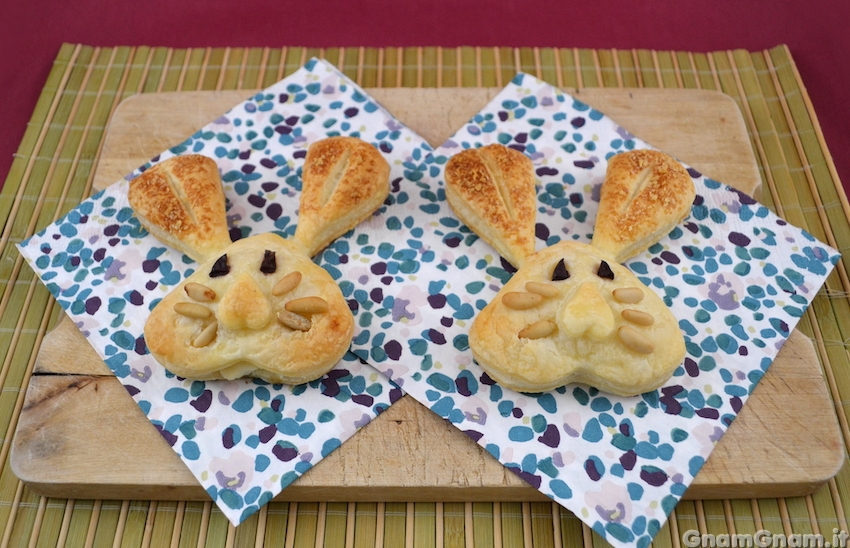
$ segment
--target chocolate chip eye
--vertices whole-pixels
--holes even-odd
[[[560,281],[568,279],[570,275],[566,267],[564,259],[561,259],[555,268],[552,274],[551,281]]]
[[[600,263],[599,269],[597,271],[597,275],[601,278],[610,280],[614,280],[614,274],[607,262],[603,260]]]
[[[212,278],[220,277],[229,274],[230,270],[227,254],[224,254],[218,258],[212,267],[210,271],[209,276]]]
[[[268,275],[276,272],[277,267],[276,260],[276,256],[274,251],[265,250],[263,259],[260,267],[260,271],[264,274]]]

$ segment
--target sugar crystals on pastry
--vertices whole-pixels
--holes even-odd
[[[153,166],[131,181],[128,192],[128,199],[142,225],[161,241],[177,249],[197,261],[204,261],[231,242],[225,216],[226,200],[215,161],[202,155],[194,154],[174,158]]]
[[[145,325],[145,340],[149,350],[159,363],[178,376],[199,380],[256,377],[275,383],[299,384],[319,378],[335,366],[349,348],[354,330],[354,318],[335,280],[310,257],[363,220],[382,204],[389,192],[389,166],[376,148],[356,138],[332,137],[314,143],[308,150],[303,171],[312,175],[304,178],[296,237],[288,240],[274,233],[257,234],[231,243],[228,236],[223,192],[217,168],[212,160],[195,155],[173,157],[131,181],[128,197],[142,224],[153,234],[200,262],[195,272],[166,295],[153,309]],[[200,174],[189,166],[205,166]],[[164,183],[162,173],[170,174]],[[181,230],[188,224],[193,230]]]
[[[510,263],[516,267],[535,250],[534,229],[536,210],[535,176],[531,160],[521,152],[499,144],[494,144],[464,150],[450,158],[445,168],[446,190],[446,199],[460,219]]]
[[[597,232],[591,245],[569,240],[519,257],[514,265],[519,269],[492,300],[476,317],[469,332],[469,344],[475,360],[499,383],[523,392],[543,392],[573,382],[586,383],[613,394],[631,396],[660,387],[669,378],[685,357],[684,337],[673,314],[660,297],[641,282],[621,261],[658,241],[688,214],[695,195],[694,184],[682,166],[666,155],[653,151],[634,151],[612,156],[601,193]],[[489,188],[476,195],[478,186],[467,184],[469,191],[461,208],[448,201],[463,221],[462,209],[476,209],[493,192]],[[446,176],[447,188],[464,177],[464,170],[456,169],[452,181]],[[490,216],[478,213],[474,221],[486,224]],[[530,230],[525,228],[527,237],[533,237],[533,218]],[[517,201],[534,199],[533,186],[530,195]],[[504,238],[498,231],[490,231],[498,238]]]
[[[618,262],[623,262],[649,247],[666,235],[688,215],[695,197],[695,189],[692,179],[681,163],[664,153],[658,151],[641,149],[615,155],[609,159],[605,181],[601,188],[600,200],[592,243],[596,247],[614,255]]]

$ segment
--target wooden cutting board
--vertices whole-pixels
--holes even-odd
[[[207,495],[66,316],[43,341],[12,447],[11,468],[36,493],[54,497],[113,499],[206,500]],[[546,501],[545,497],[502,466],[483,449],[407,395],[279,495],[278,500],[311,501]],[[796,496],[810,493],[837,473],[845,457],[839,427],[811,341],[795,330],[741,413],[686,493],[688,499]],[[701,90],[583,89],[569,92],[611,117],[634,134],[715,179],[757,196],[760,177],[744,123],[735,101],[721,93]],[[112,118],[96,170],[94,185],[99,191],[251,95],[250,91],[202,92],[133,95],[120,104]],[[395,89],[368,89],[388,110],[434,145],[441,143],[496,95],[498,89]]]

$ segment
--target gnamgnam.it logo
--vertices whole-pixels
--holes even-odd
[[[682,537],[683,544],[689,548],[829,548],[847,548],[850,537],[850,533],[834,528],[830,539],[821,534],[775,534],[765,530],[760,530],[752,534],[701,534],[696,530],[686,530]]]

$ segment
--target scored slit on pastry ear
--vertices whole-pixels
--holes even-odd
[[[459,218],[513,266],[518,269],[526,257],[535,251],[536,180],[531,160],[521,152],[499,144],[494,144],[472,149],[467,149],[451,157],[445,168],[446,199]]]
[[[158,239],[184,253],[196,261],[201,262],[212,257],[231,242],[226,219],[226,201],[217,165],[212,159],[196,154],[192,154],[169,159],[148,169],[130,182],[128,192],[128,199],[142,225]]]
[[[636,150],[615,155],[609,159],[605,180],[600,190],[600,199],[592,245],[609,253],[622,263],[651,246],[665,236],[688,215],[695,197],[695,189],[692,179],[683,166],[668,155],[654,150]]]
[[[493,153],[507,159],[506,146],[492,145],[476,150],[465,150],[449,160],[446,169],[446,197],[457,216],[519,269],[492,300],[474,319],[469,334],[469,344],[474,358],[499,384],[524,392],[540,392],[575,382],[589,384],[612,394],[631,396],[660,387],[673,373],[685,356],[684,338],[677,321],[663,300],[620,263],[661,239],[686,217],[696,194],[693,182],[684,167],[662,153],[642,150],[622,153],[611,158],[601,193],[596,232],[591,245],[567,239],[535,252],[533,246],[536,197],[534,187],[522,177],[494,177],[492,173],[522,173],[534,178],[529,159],[520,154],[509,169],[492,169],[487,157]],[[518,207],[529,213],[517,214]]]
[[[389,165],[379,151],[368,143],[352,137],[332,137],[315,142],[309,147],[302,170],[302,187],[295,238],[308,250],[308,255],[313,256],[331,242],[367,218],[382,205],[389,193]]]

